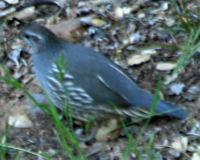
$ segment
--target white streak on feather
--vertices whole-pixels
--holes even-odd
[[[48,76],[47,79],[50,80],[50,84],[52,82],[57,86],[55,87],[61,88],[62,87],[59,81],[54,78],[55,77]]]
[[[132,81],[125,73],[124,74],[122,70],[121,72],[121,70],[110,63],[109,62],[109,66],[114,69],[118,72],[123,76],[125,77],[132,82]]]
[[[100,81],[101,82],[105,85],[106,85],[106,87],[110,88],[110,87],[104,80],[100,75],[97,75],[97,77]]]

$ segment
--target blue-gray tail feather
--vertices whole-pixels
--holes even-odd
[[[185,110],[168,102],[162,100],[158,100],[157,107],[156,105],[155,112],[157,113],[169,116],[169,117],[173,117],[179,119],[184,119],[188,116],[188,112]],[[151,110],[151,107],[153,102],[154,96],[150,93],[143,90],[139,88],[137,88],[137,93],[135,92],[131,99],[131,104],[134,106],[140,107],[146,110]]]
[[[176,106],[168,102],[161,100],[158,103],[158,104],[156,108],[156,112],[162,113],[168,116],[180,119],[184,119],[188,116],[188,112],[179,107]]]

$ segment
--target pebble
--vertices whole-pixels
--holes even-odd
[[[171,84],[170,87],[171,92],[175,94],[176,95],[180,95],[182,92],[185,86],[183,83],[178,83],[174,84]]]
[[[11,5],[19,3],[19,0],[4,0],[9,4],[13,4]]]
[[[115,10],[115,17],[119,19],[123,17],[124,15],[123,9],[121,7],[117,7]]]
[[[0,9],[2,9],[6,8],[6,3],[2,1],[0,1]]]
[[[197,153],[193,153],[191,160],[200,160],[200,156],[198,152]]]
[[[192,94],[197,94],[195,93],[200,92],[200,90],[199,86],[191,86],[188,90],[188,92]]]
[[[177,151],[177,152],[181,152],[182,153],[186,151],[188,146],[188,138],[186,137],[177,137],[171,145],[171,147]]]

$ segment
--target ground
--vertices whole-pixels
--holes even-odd
[[[35,76],[31,63],[30,56],[18,36],[22,27],[18,22],[12,19],[16,17],[26,22],[36,22],[44,25],[48,25],[55,33],[68,41],[75,43],[80,43],[85,46],[93,48],[106,56],[126,70],[139,86],[153,93],[155,93],[159,78],[162,77],[161,93],[161,97],[179,106],[185,107],[191,115],[185,120],[178,120],[165,117],[157,117],[153,118],[141,136],[140,131],[145,122],[130,127],[129,131],[135,140],[142,136],[137,145],[138,150],[143,159],[148,159],[147,146],[151,148],[152,157],[159,155],[158,159],[194,159],[199,156],[196,155],[199,145],[199,104],[200,98],[199,65],[199,52],[197,50],[192,58],[183,62],[185,68],[180,71],[174,79],[167,83],[167,79],[174,73],[174,64],[177,64],[178,59],[184,51],[183,49],[189,33],[182,30],[175,31],[175,28],[181,27],[180,18],[176,7],[181,7],[178,9],[189,11],[194,14],[198,1],[187,2],[177,1],[150,1],[146,0],[130,1],[118,1],[118,3],[106,1],[85,1],[58,1],[61,5],[60,11],[55,5],[39,5],[26,13],[23,9],[20,16],[16,11],[13,15],[6,16],[6,21],[1,26],[1,48],[0,58],[1,62],[18,81],[31,93],[42,93]],[[65,159],[66,155],[61,151],[56,138],[54,126],[48,117],[42,114],[30,113],[27,109],[30,105],[24,92],[0,80],[0,127],[3,135],[6,129],[6,123],[12,117],[18,117],[15,115],[24,115],[27,119],[22,123],[31,125],[24,127],[14,127],[9,129],[8,139],[8,143],[35,152],[43,151],[52,154],[53,159]],[[96,160],[105,158],[111,160],[121,159],[125,152],[129,141],[127,136],[122,132],[114,140],[107,139],[103,141],[93,140],[89,142],[80,142],[80,147],[88,159]],[[39,159],[38,156],[26,153],[20,151],[20,159],[30,160]],[[7,159],[13,159],[18,150],[8,149]],[[139,159],[135,150],[132,150],[127,159]],[[67,25],[56,31],[61,21],[66,21]],[[9,76],[3,68],[0,68],[0,76]],[[8,6],[17,6],[22,5],[25,1],[15,4],[4,3]],[[183,14],[181,18],[189,23],[189,19]],[[151,147],[148,143],[154,135],[154,139]],[[165,64],[164,68],[159,67],[158,63]],[[136,55],[140,58],[131,58]],[[6,7],[0,11],[6,10]],[[61,32],[60,36],[57,32]]]

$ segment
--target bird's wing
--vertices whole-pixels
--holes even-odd
[[[153,95],[150,93],[138,87],[129,76],[122,71],[119,67],[112,63],[106,63],[109,65],[103,70],[99,71],[99,73],[97,76],[98,80],[107,87],[111,89],[112,91],[117,93],[122,96],[125,100],[134,106],[138,107],[141,109],[150,110],[153,102]],[[172,117],[177,117],[175,118],[183,119],[187,117],[188,113],[184,110],[170,103],[160,100],[159,100],[156,108],[155,109],[156,112],[163,113]]]
[[[65,52],[71,54],[64,54],[68,60],[67,64],[68,62],[69,69],[72,73],[76,73],[78,78],[82,74],[82,78],[77,80],[80,85],[92,96],[93,94],[95,98],[100,101],[106,101],[103,99],[108,99],[110,98],[119,104],[126,102],[126,104],[130,104],[134,106],[140,106],[148,110],[151,106],[153,95],[143,90],[136,85],[133,81],[123,70],[108,59],[91,49],[87,48],[77,45],[71,45],[67,47],[65,46]],[[101,86],[96,82],[100,82]],[[99,91],[102,93],[95,93]],[[124,100],[122,103],[122,97]],[[119,100],[121,96],[121,100]]]
[[[99,70],[97,75],[96,76],[99,81],[108,88],[112,89],[111,90],[119,95],[125,99],[126,101],[134,106],[139,106],[148,109],[152,106],[151,105],[153,99],[153,95],[145,91],[137,86],[133,81],[121,68],[109,61],[105,64],[106,66],[106,67]]]

